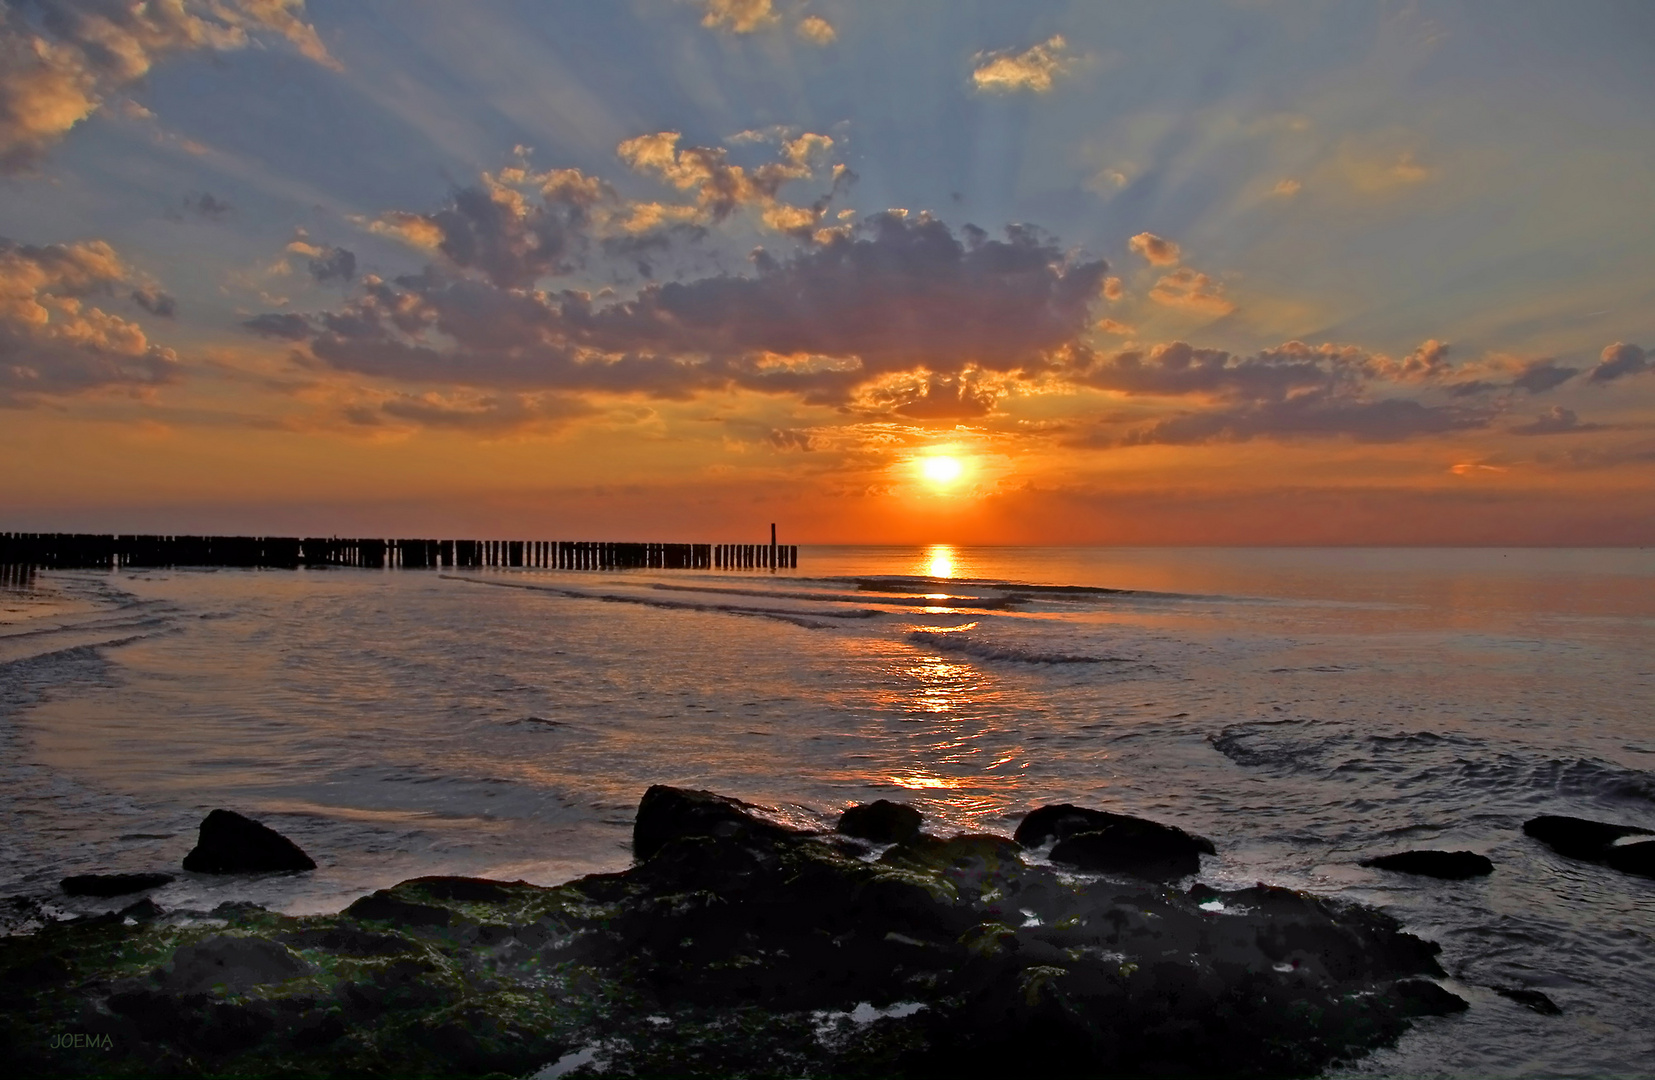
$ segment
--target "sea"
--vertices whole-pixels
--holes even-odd
[[[41,572],[0,578],[0,897],[29,896],[64,914],[108,909],[114,901],[69,900],[56,886],[69,873],[170,870],[180,878],[152,895],[164,908],[204,910],[239,899],[292,913],[334,912],[365,892],[422,874],[468,874],[552,884],[630,865],[629,832],[639,797],[654,782],[703,788],[762,804],[801,824],[827,828],[845,806],[881,797],[922,808],[932,832],[1011,832],[1026,811],[1068,801],[1173,823],[1216,842],[1200,879],[1227,888],[1266,882],[1376,906],[1441,947],[1448,986],[1472,1005],[1463,1015],[1422,1021],[1396,1045],[1334,1070],[1335,1076],[1582,1077],[1655,1075],[1655,882],[1559,857],[1520,832],[1526,818],[1552,812],[1655,829],[1655,549],[1159,549],[803,546],[794,571],[180,570]],[[221,879],[178,871],[203,816],[217,806],[249,814],[295,839],[320,865],[310,874]],[[1496,864],[1492,877],[1453,883],[1362,868],[1361,859],[1416,847],[1483,852]],[[1544,1016],[1496,993],[1494,987],[1539,989],[1563,1010]]]

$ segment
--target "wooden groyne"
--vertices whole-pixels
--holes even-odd
[[[653,569],[792,569],[798,566],[798,546],[775,544],[773,527],[771,544],[718,544],[573,541],[188,536],[45,533],[0,533],[0,567],[54,569],[166,568],[183,566],[294,569],[305,566],[338,566],[380,569],[479,568],[489,567],[582,570]],[[20,570],[0,573],[2,584]]]

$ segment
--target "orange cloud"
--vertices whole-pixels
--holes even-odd
[[[704,13],[701,25],[714,29],[721,29],[738,34],[748,34],[775,24],[779,20],[772,7],[772,0],[703,0]]]
[[[1235,310],[1235,304],[1222,296],[1222,287],[1207,275],[1187,268],[1181,268],[1160,278],[1149,294],[1152,299],[1161,304],[1188,309],[1214,316],[1228,315]]]
[[[979,91],[1005,93],[1027,90],[1037,93],[1051,92],[1055,79],[1071,71],[1077,59],[1067,53],[1067,43],[1061,35],[1054,36],[1018,54],[1008,50],[980,53],[974,58],[977,65],[972,72],[972,82]]]
[[[166,3],[54,4],[49,17],[31,25],[17,5],[0,8],[0,172],[15,171],[34,165],[50,146],[122,88],[141,80],[156,62],[169,54],[202,50],[223,51],[244,48],[255,34],[268,33],[285,39],[303,55],[326,66],[338,68],[312,27],[299,16],[303,0],[172,0]]]
[[[815,45],[825,46],[834,42],[837,38],[837,31],[826,19],[812,15],[801,20],[795,30],[801,38]]]
[[[1128,244],[1128,249],[1141,255],[1154,265],[1176,265],[1181,257],[1181,250],[1178,244],[1148,232],[1143,232],[1132,237]]]

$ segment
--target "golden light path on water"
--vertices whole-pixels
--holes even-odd
[[[995,705],[1004,692],[997,679],[977,666],[906,646],[886,660],[886,690],[878,696],[878,707],[905,715],[917,728],[908,736],[905,760],[881,777],[886,783],[915,792],[928,791],[948,798],[965,817],[1001,806],[1020,780],[1013,763],[1027,764],[1026,754],[1013,733],[1007,731]],[[918,576],[941,580],[952,579],[963,570],[955,546],[935,543],[922,550],[911,571]],[[976,621],[957,624],[915,626],[911,629],[929,634],[963,633],[977,627]],[[934,616],[960,616],[966,613],[951,606],[926,606],[921,613]],[[926,593],[927,600],[950,600],[950,592]],[[984,760],[991,752],[997,760]]]

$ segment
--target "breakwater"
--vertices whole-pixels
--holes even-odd
[[[0,567],[31,567],[43,569],[106,569],[193,566],[294,569],[305,566],[342,566],[379,569],[481,568],[489,567],[582,570],[651,569],[796,569],[798,546],[776,544],[773,525],[771,544],[723,544],[521,540],[84,534],[66,533],[0,533]]]

